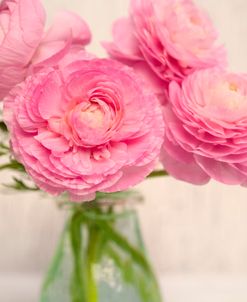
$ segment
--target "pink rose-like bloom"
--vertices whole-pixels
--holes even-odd
[[[167,85],[164,80],[159,78],[157,74],[153,71],[145,60],[139,48],[138,41],[135,36],[133,27],[131,23],[130,19],[125,18],[121,18],[116,21],[113,25],[112,32],[114,41],[112,43],[106,42],[102,43],[104,47],[107,51],[110,56],[115,59],[123,63],[132,67],[135,71],[138,74],[142,77],[145,82],[156,94],[163,104],[165,101],[164,93],[167,89]]]
[[[82,18],[76,14],[72,12],[66,11],[62,11],[56,14],[52,24],[49,29],[45,32],[40,44],[35,53],[33,57],[31,63],[31,68],[35,71],[39,70],[44,67],[50,66],[54,66],[60,62],[67,54],[76,53],[82,50],[86,45],[90,43],[91,39],[91,34],[90,30],[88,26]]]
[[[11,134],[11,141],[14,154],[23,165],[40,188],[52,194],[57,195],[67,191],[73,201],[92,200],[96,191],[111,192],[124,190],[140,182],[153,170],[159,156],[164,136],[164,131],[162,111],[154,95],[144,85],[131,68],[111,60],[97,59],[92,59],[87,55],[85,60],[81,55],[77,59],[60,69],[48,68],[27,78],[25,82],[14,88],[4,102],[4,117]]]
[[[196,184],[204,184],[211,178],[226,184],[236,184],[247,185],[247,75],[228,73],[215,68],[196,72],[188,77],[183,81],[181,86],[175,82],[171,83],[169,89],[170,103],[164,108],[165,128],[165,138],[161,158],[165,168],[170,174],[179,179]]]
[[[113,27],[113,43],[104,43],[105,48],[112,57],[125,62],[130,65],[134,65],[139,61],[145,61],[158,77],[167,82],[171,80],[181,81],[184,77],[198,69],[207,68],[225,64],[226,56],[224,48],[217,45],[217,40],[218,36],[214,27],[211,21],[206,13],[195,5],[192,0],[131,0],[130,17],[117,20]]]
[[[27,71],[27,67],[34,53],[42,38],[45,19],[45,13],[39,0],[3,0],[0,4],[0,100],[4,97],[12,87],[23,80]]]
[[[55,16],[54,21],[50,28],[45,33],[44,29],[45,23],[45,14],[43,6],[39,0],[3,0],[0,5],[0,100],[17,84],[24,80],[27,75],[31,72],[36,71],[45,66],[51,66],[57,64],[66,54],[80,50],[90,41],[91,35],[88,27],[84,21],[76,14],[64,11],[59,13]]]

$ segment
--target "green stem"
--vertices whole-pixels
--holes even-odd
[[[141,251],[137,249],[123,236],[112,227],[109,223],[102,221],[96,221],[101,229],[108,235],[109,239],[125,252],[130,255],[134,262],[142,268],[153,282],[155,288],[155,292],[157,295],[157,302],[161,300],[161,296],[160,296],[158,283],[152,268],[144,252]]]
[[[116,230],[114,228],[114,220],[112,215],[115,215],[109,211],[108,213],[104,212],[96,205],[95,208],[80,210],[75,212],[71,219],[70,232],[71,242],[74,259],[74,269],[71,286],[71,302],[98,302],[98,297],[97,276],[95,276],[95,264],[97,264],[101,254],[99,250],[101,248],[102,240],[112,242],[116,247],[121,249],[123,253],[126,253],[132,260],[150,280],[152,286],[146,290],[153,292],[152,295],[156,295],[155,301],[161,301],[159,294],[158,284],[149,261],[147,259],[144,251],[138,249],[128,241],[128,239]],[[83,232],[81,232],[82,224],[87,228],[88,235],[87,240],[88,244],[86,249],[84,251],[82,240]],[[143,296],[146,296],[146,291],[142,285],[139,286]],[[138,284],[146,284],[144,278],[142,282],[140,276],[136,282],[139,280]],[[119,216],[116,214],[115,219]],[[83,251],[86,253],[83,256]],[[107,215],[109,216],[107,220]],[[123,268],[120,269],[124,271]],[[153,290],[151,289],[153,285]]]
[[[152,279],[152,275],[151,277],[147,274],[143,274],[143,270],[136,270],[135,268],[135,264],[132,263],[125,260],[121,258],[121,254],[120,254],[109,245],[108,245],[106,249],[106,252],[120,270],[123,278],[138,290],[143,302],[151,302],[149,301],[161,302],[162,300],[159,289],[156,279]],[[148,278],[148,282],[147,284],[147,280]]]
[[[150,265],[145,256],[133,246],[131,244],[126,238],[116,231],[114,229],[110,224],[103,220],[97,219],[93,219],[94,223],[98,225],[98,227],[106,233],[108,237],[120,247],[124,250],[131,255],[132,259],[134,260],[148,272],[152,272],[151,266]],[[93,217],[90,213],[84,212],[83,214],[84,218],[90,222],[94,216]]]
[[[102,230],[106,233],[111,240],[126,252],[130,255],[135,262],[146,270],[146,271],[154,276],[150,265],[146,258],[142,253],[129,243],[129,241],[123,236],[112,228],[108,223],[100,221],[96,221],[95,223],[97,223]]]
[[[81,213],[76,213],[72,216],[69,231],[70,229],[70,237],[73,256],[74,264],[74,268],[71,283],[71,302],[88,302],[86,298],[86,292],[87,294],[86,285],[86,278],[85,273],[83,270],[84,265],[83,261],[84,257],[82,253],[82,235],[81,228],[82,218]]]
[[[164,170],[156,170],[158,171],[153,171],[152,173],[147,176],[147,178],[151,178],[158,177],[168,176],[169,174]]]
[[[123,213],[100,213],[100,214],[95,212],[85,211],[83,214],[85,218],[86,219],[93,222],[96,221],[105,221],[112,222],[116,220],[117,219],[127,217],[131,214],[131,211],[127,211],[127,210]]]
[[[87,254],[87,268],[88,288],[88,302],[97,302],[98,300],[97,282],[96,279],[94,272],[94,267],[96,262],[97,252],[97,245],[99,238],[98,239],[100,230],[96,227],[93,225],[89,227],[89,236],[88,241],[89,241],[88,245]]]

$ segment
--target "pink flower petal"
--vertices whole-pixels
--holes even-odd
[[[245,180],[246,182],[246,175],[242,174],[240,171],[235,168],[230,164],[222,162],[217,161],[213,159],[195,155],[195,158],[198,165],[212,178],[216,180],[225,184],[232,185],[237,185],[242,184]]]
[[[112,30],[114,42],[112,43],[103,42],[103,45],[112,57],[116,58],[132,60],[142,60],[142,57],[140,51],[138,47],[138,41],[135,36],[134,34],[132,25],[130,19],[126,18],[121,18],[114,22]]]
[[[47,120],[51,118],[52,117],[59,117],[63,113],[62,106],[62,96],[58,81],[59,81],[58,77],[52,73],[52,74],[47,76],[47,79],[42,88],[42,93],[38,101],[38,108],[40,113],[43,118]]]
[[[43,7],[39,0],[23,0],[13,1],[5,0],[6,9],[2,11],[0,8],[0,15],[5,14],[6,18],[6,10],[8,15],[8,30],[2,34],[0,49],[0,100],[9,92],[9,90],[24,79],[27,73],[27,67],[30,62],[33,55],[42,38],[43,34],[45,19],[45,15]],[[7,20],[5,20],[6,25]]]
[[[64,138],[55,134],[52,132],[44,130],[45,131],[41,131],[37,136],[33,137],[38,141],[46,148],[52,151],[57,152],[64,152],[68,151],[70,147],[69,146],[68,141]]]
[[[164,132],[164,128],[161,107],[155,96],[133,70],[112,60],[96,59],[84,53],[73,53],[71,58],[69,53],[56,68],[43,68],[41,72],[29,76],[26,81],[11,92],[11,96],[6,99],[5,112],[6,121],[11,133],[11,142],[14,153],[38,186],[49,193],[56,195],[67,192],[73,201],[84,201],[94,198],[97,191],[111,192],[126,189],[142,181],[153,169],[157,161],[161,148]]]
[[[91,35],[89,27],[86,23],[80,16],[75,13],[67,11],[62,11],[57,13],[53,21],[52,26],[48,30],[43,40],[43,43],[58,41],[67,41],[72,36],[72,44],[79,44],[83,46],[87,45],[91,39]]]

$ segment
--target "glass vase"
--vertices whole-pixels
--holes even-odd
[[[110,202],[98,202],[97,201],[73,207],[71,215],[67,222],[54,258],[52,262],[43,285],[40,302],[162,302],[157,281],[147,256],[141,234],[136,211],[126,206],[126,201],[122,204]]]

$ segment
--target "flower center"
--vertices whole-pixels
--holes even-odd
[[[94,94],[90,96],[87,100],[76,100],[73,102],[71,102],[71,106],[64,119],[66,126],[68,135],[67,136],[70,140],[72,144],[85,147],[90,148],[97,146],[103,146],[110,140],[112,136],[115,132],[120,120],[120,115],[116,107],[112,106],[110,100],[103,94]]]
[[[237,84],[233,83],[229,83],[229,88],[232,92],[233,91],[237,92],[238,90],[238,88]]]
[[[199,10],[189,3],[186,4],[181,1],[175,2],[172,10],[171,7],[169,13],[166,13],[164,18],[165,26],[168,29],[173,46],[180,51],[181,49],[186,51],[191,54],[199,56],[204,56],[205,52],[207,52],[207,49],[211,47],[215,40],[215,33],[212,27],[210,22],[204,14]]]
[[[80,114],[80,118],[82,123],[83,123],[89,127],[93,128],[93,129],[97,128],[101,128],[103,126],[104,118],[104,114],[102,110],[97,102],[90,102],[87,107],[88,108],[82,108]]]
[[[222,121],[234,122],[239,120],[246,116],[247,106],[247,95],[239,84],[235,82],[231,78],[229,79],[221,80],[215,83],[209,83],[209,87],[205,87],[205,93],[204,98],[205,102],[203,111],[210,119],[215,118]]]
[[[211,102],[216,105],[229,108],[230,109],[235,110],[233,109],[238,109],[247,103],[247,99],[246,96],[241,93],[242,92],[238,90],[238,85],[232,82],[225,82],[223,83],[219,83],[212,91],[212,95]]]

